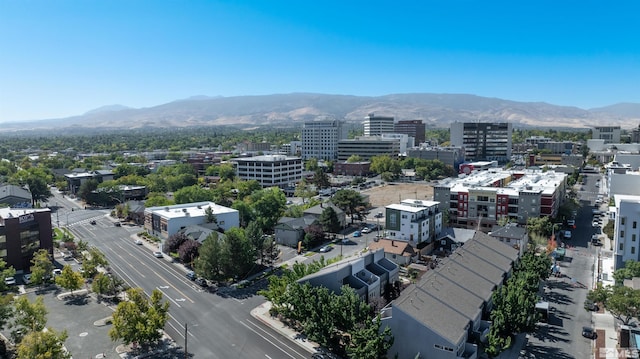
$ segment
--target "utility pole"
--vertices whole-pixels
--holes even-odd
[[[185,351],[184,352],[184,358],[187,359],[188,357],[187,343],[188,331],[188,323],[185,323],[185,331],[184,335],[185,339],[184,346]]]

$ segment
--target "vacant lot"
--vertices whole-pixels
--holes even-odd
[[[394,203],[398,203],[402,200],[407,199],[433,200],[433,188],[429,185],[425,184],[405,183],[398,183],[396,184],[387,184],[383,186],[376,187],[363,191],[362,193],[369,195],[370,202],[373,207],[383,207]]]

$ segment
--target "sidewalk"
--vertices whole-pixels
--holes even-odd
[[[252,316],[279,333],[283,336],[291,340],[310,353],[316,353],[320,347],[318,344],[310,341],[303,335],[290,328],[276,318],[269,314],[272,304],[271,302],[267,301],[250,311]]]
[[[592,320],[594,324],[594,327],[597,331],[599,335],[604,333],[604,341],[601,337],[596,340],[595,357],[596,359],[605,358],[610,359],[617,358],[616,350],[604,350],[607,349],[614,349],[618,347],[618,342],[617,331],[615,327],[615,321],[611,313],[609,313],[605,308],[604,313],[593,312],[592,316]],[[607,355],[599,355],[605,351]]]

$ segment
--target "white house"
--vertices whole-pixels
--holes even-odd
[[[414,245],[424,241],[430,242],[437,238],[442,231],[442,214],[439,209],[439,202],[414,199],[407,199],[398,204],[392,204],[385,207],[386,213],[386,238],[398,240],[407,241]]]

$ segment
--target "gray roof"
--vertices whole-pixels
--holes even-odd
[[[515,224],[509,224],[505,226],[494,226],[490,235],[493,237],[497,237],[519,239],[524,239],[527,235],[526,228],[518,226]]]
[[[393,302],[393,307],[403,311],[453,344],[459,343],[465,334],[471,322],[479,315],[489,299],[494,288],[504,280],[505,274],[511,270],[513,263],[518,257],[518,251],[506,244],[481,232],[476,232],[473,238],[459,248],[450,256],[442,260],[435,270],[430,270],[414,285],[410,285],[397,300]]]
[[[336,214],[340,214],[345,212],[344,211],[338,207],[333,204],[334,203],[327,202],[310,208],[304,211],[304,214],[320,215],[325,209],[329,207],[333,208],[336,213]]]
[[[455,242],[460,243],[464,243],[472,239],[476,231],[472,229],[459,228],[445,227],[440,234],[440,238],[448,237]]]
[[[218,238],[223,238],[225,235],[217,231],[217,225],[213,223],[206,223],[208,224],[190,225],[179,231],[185,234],[189,238],[195,240],[201,243],[213,232],[215,232],[218,234]]]
[[[13,185],[2,185],[0,188],[0,199],[9,197],[13,197],[22,198],[26,200],[31,201],[32,197],[29,191],[19,186]]]
[[[318,220],[314,217],[310,216],[305,216],[298,218],[286,217],[282,217],[278,222],[277,226],[282,225],[290,227],[292,229],[304,229]]]

